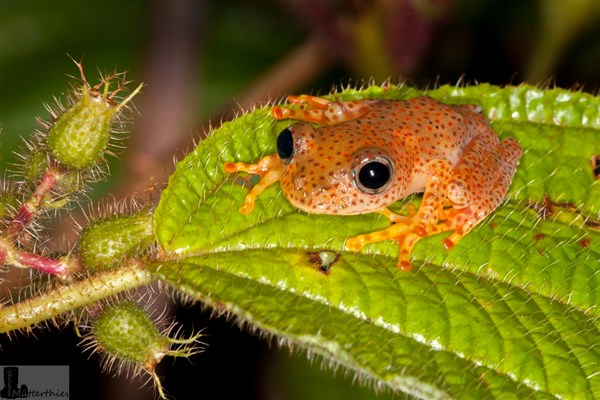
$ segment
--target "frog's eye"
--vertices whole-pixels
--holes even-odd
[[[376,157],[364,160],[354,171],[355,183],[356,187],[363,192],[369,194],[378,194],[383,192],[388,189],[392,182],[394,171],[393,164],[389,158],[382,156],[378,156]]]
[[[278,155],[285,165],[292,161],[294,150],[294,141],[292,131],[289,127],[282,130],[277,139],[277,151]]]

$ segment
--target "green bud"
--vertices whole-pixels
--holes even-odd
[[[169,350],[171,344],[169,338],[160,332],[143,308],[132,302],[123,302],[116,305],[112,305],[103,310],[100,315],[93,324],[93,333],[100,348],[112,356],[124,361],[132,361],[146,368],[152,367],[158,363]]]
[[[104,355],[105,365],[110,367],[116,364],[118,372],[132,367],[136,374],[143,370],[151,376],[160,398],[165,399],[167,398],[154,368],[165,356],[178,357],[189,357],[202,351],[199,345],[200,332],[188,338],[169,337],[174,328],[173,323],[161,331],[143,308],[134,302],[124,301],[117,304],[106,306],[94,320],[91,333],[84,338],[87,348],[95,351],[100,350]]]
[[[114,117],[119,108],[101,94],[97,95],[93,94],[85,84],[82,91],[72,106],[65,111],[56,121],[50,129],[47,138],[47,145],[53,158],[65,167],[77,170],[82,170],[97,164],[101,159],[111,136],[111,126]]]
[[[138,252],[142,252],[152,244],[154,237],[152,223],[152,215],[146,210],[130,215],[118,215],[92,222],[82,232],[78,246],[78,254],[84,266],[91,272],[110,269],[114,267],[127,256],[133,256]]]
[[[90,87],[85,78],[81,63],[76,63],[79,69],[84,83],[81,90],[72,103],[56,120],[49,129],[46,140],[51,157],[65,168],[81,171],[90,168],[101,161],[106,150],[111,136],[112,123],[125,106],[141,89],[141,84],[121,103],[117,103],[113,98],[116,94],[123,89],[125,83],[123,79],[114,91],[108,92],[111,81],[115,79],[121,79],[119,74],[113,74],[94,87]]]

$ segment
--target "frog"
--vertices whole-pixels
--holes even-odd
[[[354,215],[376,213],[383,215],[390,223],[389,227],[345,239],[345,249],[358,253],[366,244],[390,240],[398,243],[397,269],[411,271],[411,252],[420,239],[443,232],[451,232],[441,243],[449,252],[456,243],[495,210],[505,198],[522,153],[519,143],[512,136],[501,140],[484,114],[481,106],[472,104],[447,104],[426,95],[405,100],[369,99],[343,101],[307,95],[287,97],[290,107],[273,106],[270,113],[275,120],[289,119],[294,122],[280,132],[276,141],[277,153],[260,158],[256,163],[226,162],[223,169],[230,174],[241,172],[260,175],[260,180],[247,192],[239,213],[250,214],[258,197],[266,188],[278,182],[286,199],[297,209],[310,214]],[[420,207],[406,207],[403,213],[390,211],[391,205],[416,193],[422,193]]]

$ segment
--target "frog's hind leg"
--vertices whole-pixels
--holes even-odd
[[[499,168],[502,162],[498,153],[495,148],[500,144],[495,137],[489,138],[477,136],[466,146],[460,159],[453,169],[452,177],[449,182],[447,196],[454,209],[460,209],[464,208],[480,199],[483,195],[491,190],[499,175]]]
[[[453,232],[449,237],[444,240],[444,247],[448,250],[452,249],[457,241],[465,235],[484,218],[498,207],[504,198],[510,184],[521,155],[521,149],[518,143],[512,138],[508,138],[501,142],[486,158],[491,158],[499,160],[496,164],[497,168],[496,180],[492,183],[491,188],[478,199],[468,206],[459,210],[445,221],[437,226],[437,231],[440,232],[452,230]]]
[[[293,104],[301,105],[304,108],[298,109],[291,109],[277,106],[273,107],[271,112],[273,117],[279,120],[286,119],[290,119],[318,123],[324,125],[335,125],[343,122],[360,118],[365,115],[370,111],[370,101],[348,101],[344,102],[332,101],[318,97],[306,95],[289,96],[287,101]]]

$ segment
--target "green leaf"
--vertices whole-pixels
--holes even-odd
[[[274,184],[259,197],[254,212],[246,216],[237,212],[248,189],[222,169],[225,161],[252,162],[275,151],[275,136],[291,122],[272,120],[268,108],[255,110],[217,129],[178,165],[155,213],[155,230],[165,258],[153,267],[156,273],[180,290],[212,306],[232,314],[291,345],[301,347],[351,369],[380,385],[424,398],[600,398],[600,325],[598,321],[600,290],[600,180],[594,180],[590,159],[600,153],[600,98],[559,89],[543,90],[527,86],[500,88],[488,85],[465,87],[444,86],[426,93],[446,103],[480,103],[501,137],[515,136],[525,150],[505,203],[447,253],[442,247],[443,234],[419,240],[413,252],[411,273],[396,270],[397,245],[392,242],[370,244],[357,254],[344,249],[346,238],[388,226],[386,218],[372,214],[353,216],[308,215],[293,208]],[[370,87],[363,90],[347,90],[335,96],[341,99],[380,98],[410,98],[424,93],[408,87]],[[325,269],[314,261],[323,249],[341,255]],[[402,202],[419,201],[415,196]]]

